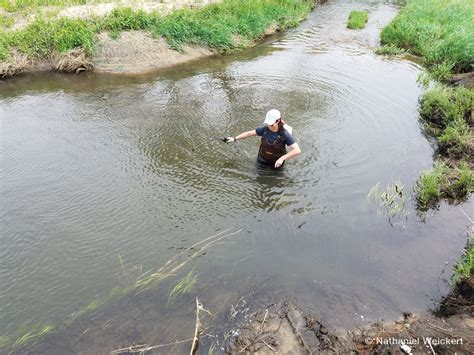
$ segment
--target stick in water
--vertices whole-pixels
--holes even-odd
[[[211,314],[210,312],[203,308],[203,306],[199,301],[197,297],[196,298],[196,320],[194,336],[191,349],[190,351],[190,355],[194,355],[196,352],[198,348],[199,344],[199,339],[202,331],[201,330],[201,324],[199,315],[201,310],[202,311]]]

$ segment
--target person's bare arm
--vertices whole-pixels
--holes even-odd
[[[281,166],[285,160],[291,159],[292,158],[300,154],[301,153],[301,149],[300,149],[298,144],[296,143],[293,144],[289,146],[290,150],[289,152],[278,159],[275,163],[275,168],[277,168]]]
[[[255,136],[257,135],[256,130],[252,130],[250,131],[244,132],[234,137],[226,137],[225,140],[228,143],[235,142],[235,141],[244,139]]]

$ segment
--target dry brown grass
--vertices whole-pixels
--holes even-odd
[[[87,51],[83,48],[76,48],[66,52],[59,55],[53,68],[57,71],[71,73],[79,73],[83,71],[88,71],[92,70],[94,66],[91,57],[87,53]]]
[[[25,71],[28,67],[28,61],[27,56],[17,51],[12,51],[8,59],[0,63],[0,78],[4,79],[12,76],[17,75]]]

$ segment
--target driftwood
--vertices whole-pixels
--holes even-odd
[[[197,297],[196,298],[196,316],[195,329],[193,341],[192,346],[190,351],[190,355],[194,355],[198,349],[200,337],[202,332],[201,327],[202,325],[200,319],[200,312],[202,311],[207,313],[211,315],[211,313],[205,309],[204,309],[202,305],[199,301]]]

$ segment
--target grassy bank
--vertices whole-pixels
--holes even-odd
[[[454,73],[472,72],[474,62],[474,1],[452,0],[410,0],[388,26],[384,28],[381,34],[381,41],[384,46],[377,50],[377,54],[398,54],[406,52],[421,56],[427,73],[425,77],[445,82]],[[453,87],[437,84],[421,96],[420,113],[427,132],[437,139],[439,158],[432,170],[423,172],[416,186],[418,209],[423,210],[436,207],[439,200],[445,198],[457,201],[466,199],[474,190],[474,142],[472,109],[474,100],[474,92],[473,88]]]
[[[347,27],[350,29],[363,29],[368,20],[368,12],[364,11],[357,11],[355,10],[350,13],[348,20]]]
[[[423,58],[424,65],[434,74],[458,73],[472,71],[474,60],[474,0],[410,0],[391,23],[382,30],[381,37],[382,44],[394,46],[408,51]]]
[[[456,265],[454,270],[453,281],[458,284],[459,282],[470,277],[474,274],[474,234],[468,239],[468,244],[465,250],[463,255]]]
[[[39,15],[26,28],[16,31],[0,30],[0,61],[11,61],[16,53],[30,58],[48,59],[57,53],[63,53],[76,48],[83,48],[89,56],[93,54],[95,35],[103,31],[111,31],[114,36],[118,36],[122,31],[135,30],[144,30],[156,37],[164,37],[173,48],[180,50],[183,44],[191,44],[207,46],[221,52],[241,48],[264,36],[268,28],[283,30],[297,25],[314,7],[314,1],[304,0],[227,0],[222,3],[214,4],[197,9],[182,9],[165,16],[155,12],[147,13],[141,10],[134,10],[130,8],[116,9],[106,17],[86,19],[71,19],[65,18],[49,19]]]
[[[474,142],[472,109],[474,100],[474,90],[461,87],[450,87],[440,84],[427,91],[422,95],[420,109],[420,113],[427,131],[436,138],[440,157],[432,170],[423,172],[417,183],[416,191],[419,210],[425,210],[436,207],[439,200],[447,198],[453,201],[462,201],[467,199],[474,190]]]
[[[111,1],[105,0],[0,0],[0,6],[4,9],[9,12],[15,12],[27,9],[34,8],[41,6],[63,6],[82,5],[94,3],[105,3]]]

